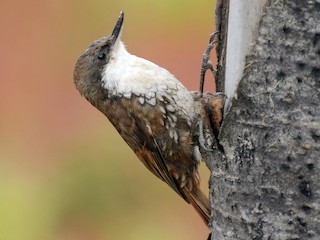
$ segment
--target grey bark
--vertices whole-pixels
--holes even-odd
[[[211,171],[210,186],[210,194],[213,219],[211,223],[212,239],[218,240],[223,239],[320,239],[320,129],[320,0],[270,0],[266,6],[260,24],[259,33],[251,54],[247,58],[247,64],[230,109],[225,115],[219,138],[224,152],[206,153],[206,162]]]
[[[224,87],[225,77],[224,79],[225,74],[225,70],[224,66],[226,65],[226,55],[227,35],[228,17],[229,5],[229,1],[221,0],[216,0],[215,17],[215,31],[220,33],[219,34],[218,43],[216,47],[216,53],[218,61],[217,63],[216,70],[217,70],[216,77],[216,91],[219,92],[224,92],[225,86]]]

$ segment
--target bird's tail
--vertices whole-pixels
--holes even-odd
[[[211,213],[210,208],[209,201],[208,199],[197,185],[195,185],[192,190],[191,193],[186,187],[182,188],[182,190],[185,196],[190,203],[198,213],[207,226],[209,222],[211,217]]]

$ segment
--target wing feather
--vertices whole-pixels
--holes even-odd
[[[127,143],[146,167],[156,176],[166,183],[178,194],[184,199],[189,202],[184,194],[175,178],[171,175],[166,163],[169,163],[161,149],[163,142],[166,142],[166,138],[170,139],[167,129],[163,126],[159,120],[159,116],[162,116],[160,109],[156,110],[156,108],[148,104],[141,105],[138,98],[134,99],[132,96],[131,100],[123,98],[108,102],[108,108],[102,106],[101,108],[112,110],[107,112],[107,116],[122,137]],[[152,131],[150,126],[148,126],[147,121],[153,122],[153,128],[156,121],[158,132],[162,132],[161,139],[157,139],[155,135],[159,136]]]
[[[146,132],[145,126],[141,126],[141,122],[138,120],[134,120],[136,126],[133,132],[134,137],[132,138],[137,140],[133,143],[129,143],[131,141],[127,141],[128,145],[131,147],[142,162],[152,173],[165,182],[178,194],[184,199],[187,200],[182,191],[173,177],[170,173],[166,165],[164,157],[158,143],[154,137]],[[143,138],[143,142],[141,141]]]

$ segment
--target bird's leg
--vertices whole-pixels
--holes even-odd
[[[208,149],[205,145],[205,141],[206,142],[203,134],[204,130],[203,129],[203,121],[201,117],[199,119],[199,143],[201,147],[202,148],[207,151],[211,152],[214,150],[209,148]]]
[[[217,35],[218,37],[219,32],[215,32],[210,35],[210,36],[208,45],[206,50],[203,55],[201,67],[200,78],[200,98],[202,98],[203,97],[204,85],[206,71],[209,69],[213,75],[214,79],[216,79],[216,69],[214,68],[212,63],[210,59],[210,53],[216,42],[218,42]],[[199,121],[199,143],[202,148],[207,151],[213,151],[213,149],[210,149],[205,146],[205,142],[203,125],[203,121],[200,116]]]
[[[201,67],[200,78],[200,92],[201,96],[203,95],[204,85],[206,71],[209,69],[212,73],[214,77],[215,80],[216,78],[216,69],[214,68],[212,63],[210,59],[210,54],[212,49],[218,41],[219,36],[219,32],[218,31],[213,33],[210,36],[209,42],[206,50],[204,54],[203,55]]]

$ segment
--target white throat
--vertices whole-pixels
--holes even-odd
[[[147,60],[128,53],[123,43],[119,41],[119,44],[114,48],[109,61],[102,73],[102,80],[104,88],[108,90],[108,97],[116,96],[119,97],[124,97],[130,99],[134,95],[139,98],[140,103],[142,104],[146,102],[154,106],[155,106],[157,101],[163,101],[164,98],[169,100],[169,102],[175,103],[182,109],[194,109],[194,104],[192,96],[189,92],[170,72]]]

